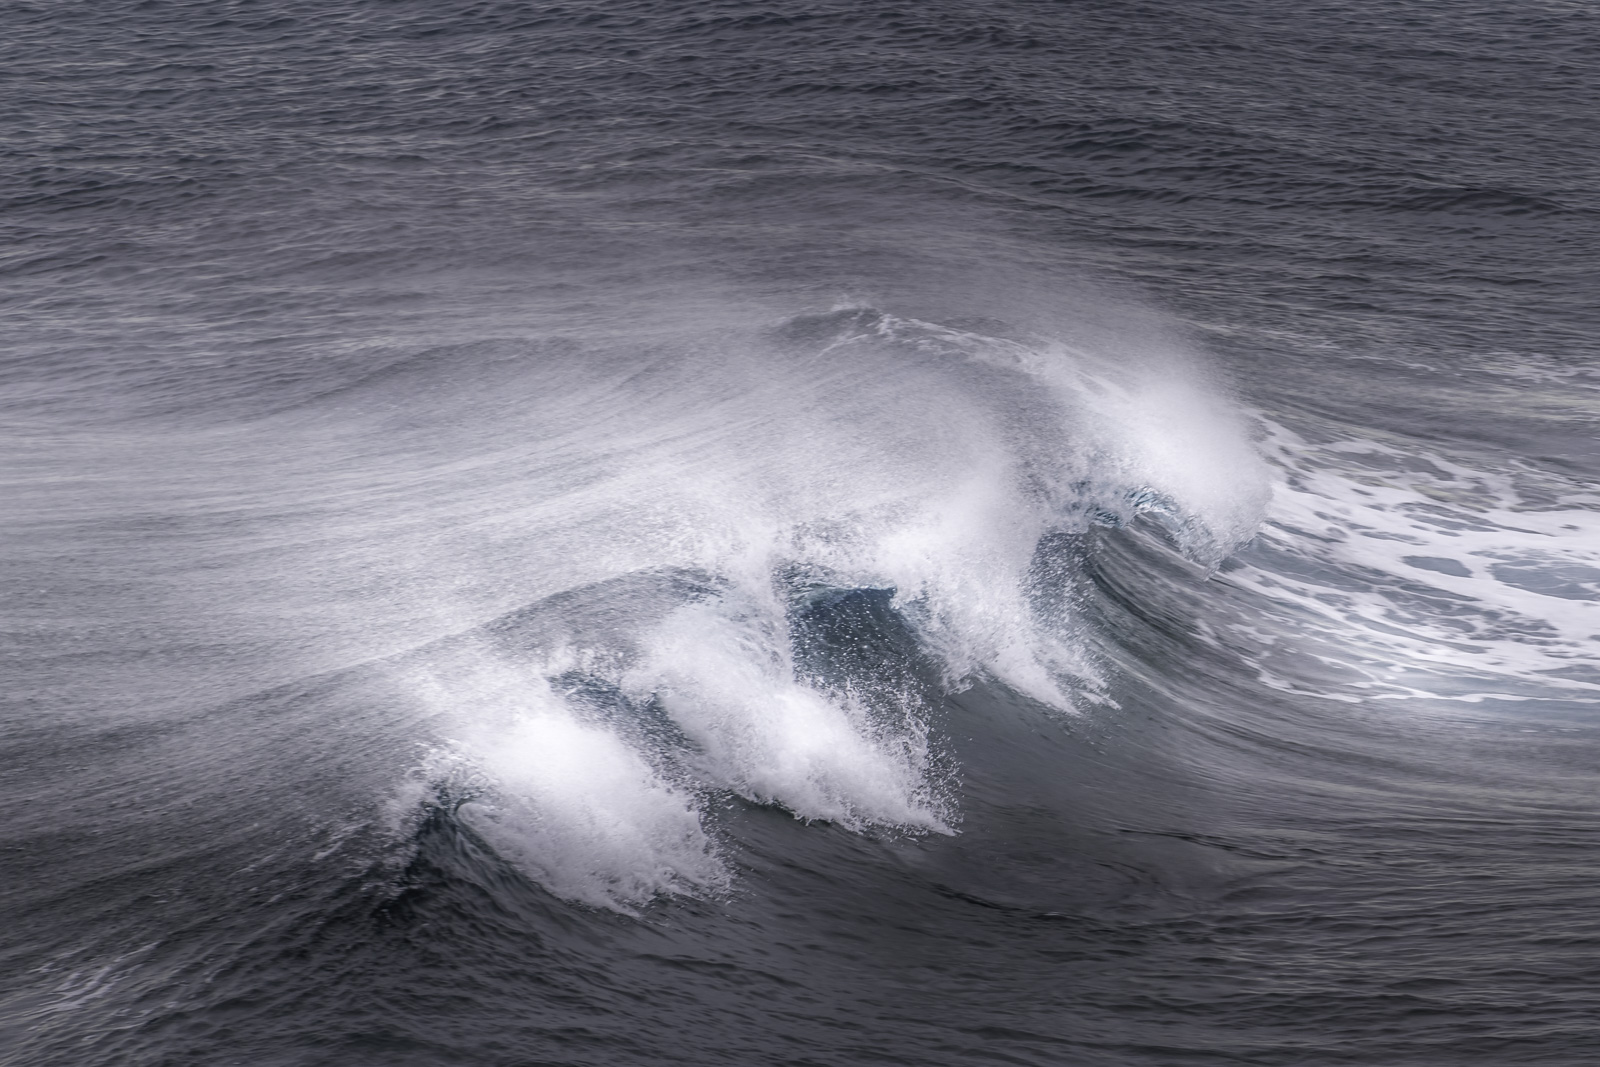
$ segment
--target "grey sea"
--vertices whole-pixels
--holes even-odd
[[[20,1067],[552,1067],[851,1065],[1582,1067],[1600,1059],[1600,9],[1582,1],[928,0],[483,0],[11,0],[0,15],[0,1061]]]

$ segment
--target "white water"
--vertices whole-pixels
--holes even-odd
[[[1225,579],[1267,598],[1276,618],[1255,635],[1281,650],[1313,655],[1345,677],[1345,685],[1329,685],[1320,695],[1333,700],[1440,700],[1456,702],[1600,699],[1600,675],[1593,668],[1600,633],[1600,497],[1591,486],[1561,482],[1533,467],[1490,469],[1447,456],[1368,439],[1316,445],[1270,422],[1267,451],[1279,473],[1273,503],[1257,547],[1304,562],[1299,568],[1253,565],[1230,572]],[[1272,669],[1269,654],[1258,665],[1267,684],[1289,687]]]

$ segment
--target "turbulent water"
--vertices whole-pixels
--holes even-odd
[[[1600,19],[1588,3],[1187,0],[433,3],[416,1],[15,2],[0,9],[0,664],[0,1061],[21,1065],[768,1065],[1590,1064],[1600,1058],[1600,361]]]

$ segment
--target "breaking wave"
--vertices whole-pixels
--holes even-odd
[[[623,364],[597,361],[593,378],[523,379],[545,439],[533,465],[518,472],[533,507],[517,511],[529,564],[569,579],[534,602],[413,665],[419,690],[441,718],[442,743],[422,775],[457,791],[461,817],[555,894],[627,910],[659,894],[715,891],[730,878],[717,853],[713,811],[727,795],[860,831],[952,833],[959,820],[932,710],[942,694],[984,678],[1063,715],[1104,699],[1101,672],[1079,631],[1067,545],[1090,528],[1150,516],[1190,558],[1211,567],[1254,532],[1267,497],[1266,476],[1240,417],[1195,374],[1187,352],[1088,350],[1033,336],[1005,336],[852,307],[789,319],[752,335],[694,337]]]

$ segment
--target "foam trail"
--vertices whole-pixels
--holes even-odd
[[[1298,621],[1305,647],[1361,679],[1351,687],[1364,698],[1466,701],[1547,699],[1593,701],[1600,695],[1600,678],[1587,666],[1600,631],[1600,529],[1593,490],[1580,485],[1529,487],[1530,471],[1482,469],[1439,455],[1368,440],[1347,440],[1316,446],[1285,428],[1268,423],[1268,446],[1282,478],[1259,546],[1271,559],[1232,571],[1227,578],[1276,604],[1284,622]],[[1283,684],[1266,668],[1267,684]],[[1295,561],[1326,562],[1320,570]]]

